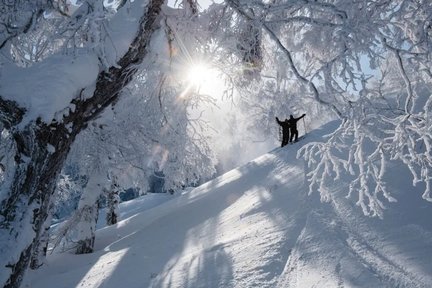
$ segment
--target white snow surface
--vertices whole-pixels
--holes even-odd
[[[46,264],[41,270],[28,272],[23,286],[35,288],[98,287],[110,288],[121,287],[300,287],[432,287],[432,204],[421,199],[421,187],[413,188],[406,170],[400,165],[391,167],[387,176],[388,184],[398,202],[388,204],[384,219],[366,217],[355,204],[356,199],[346,199],[349,182],[348,175],[332,185],[332,203],[320,203],[317,193],[307,196],[308,185],[305,181],[304,160],[295,158],[298,148],[306,142],[319,140],[335,127],[336,123],[330,123],[312,132],[303,140],[298,143],[274,150],[195,189],[148,210],[134,210],[139,206],[129,202],[131,209],[126,218],[116,225],[98,230],[96,238],[96,252],[85,255],[57,254],[49,256]],[[145,202],[144,197],[137,201]]]
[[[61,119],[64,113],[69,113],[69,109],[75,108],[70,105],[71,100],[78,95],[80,89],[87,87],[94,83],[99,71],[98,61],[94,54],[84,51],[77,50],[74,55],[66,55],[60,54],[52,56],[44,61],[27,68],[22,68],[12,64],[8,64],[3,66],[0,72],[0,95],[6,99],[16,101],[19,105],[27,110],[22,126],[26,124],[31,120],[41,117],[42,121],[49,122],[53,119]]]

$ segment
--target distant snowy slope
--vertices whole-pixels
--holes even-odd
[[[389,204],[383,220],[363,216],[361,209],[354,204],[355,200],[346,199],[349,181],[343,178],[332,186],[333,203],[320,203],[317,193],[307,197],[308,185],[305,181],[304,161],[295,157],[299,147],[308,141],[317,141],[334,128],[335,123],[331,123],[318,130],[312,131],[302,142],[276,149],[189,192],[164,203],[152,209],[138,213],[122,221],[115,227],[107,227],[98,231],[95,253],[86,255],[59,254],[50,256],[46,265],[41,270],[30,272],[26,280],[27,287],[37,288],[62,287],[129,287],[304,287],[432,287],[432,204],[421,199],[421,188],[413,188],[405,170],[397,166],[391,168],[389,185],[399,202]]]

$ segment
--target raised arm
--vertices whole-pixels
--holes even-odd
[[[278,118],[277,116],[276,119],[276,120],[279,125],[282,125],[282,123]]]
[[[303,114],[303,115],[297,118],[295,118],[295,120],[299,120],[303,118],[306,114]]]

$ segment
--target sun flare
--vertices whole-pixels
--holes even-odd
[[[185,90],[182,94],[184,98],[184,96],[192,91],[197,92],[208,95],[216,99],[222,99],[222,96],[226,88],[223,79],[222,75],[218,69],[205,62],[195,62],[188,65],[184,72],[183,78],[187,85]]]
[[[187,75],[187,79],[190,84],[197,86],[204,86],[207,82],[211,80],[212,76],[214,73],[208,66],[202,63],[198,63],[191,66],[188,71]]]

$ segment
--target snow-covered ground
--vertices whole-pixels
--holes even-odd
[[[421,199],[422,187],[413,188],[409,177],[403,167],[395,166],[388,169],[389,187],[399,202],[389,203],[383,219],[365,217],[355,203],[356,199],[346,199],[349,182],[347,176],[332,185],[332,203],[320,203],[317,193],[307,196],[308,185],[305,181],[304,161],[296,158],[297,149],[306,142],[319,140],[332,129],[335,124],[331,123],[318,130],[313,131],[301,142],[282,148],[278,148],[189,192],[171,199],[161,204],[166,199],[150,200],[154,204],[146,204],[146,198],[135,200],[147,206],[141,209],[137,202],[131,202],[122,208],[124,220],[113,227],[104,227],[97,232],[96,253],[84,255],[58,254],[50,255],[45,266],[41,270],[28,272],[24,287],[40,288],[81,287],[127,288],[144,287],[353,287],[432,287],[432,204]]]

